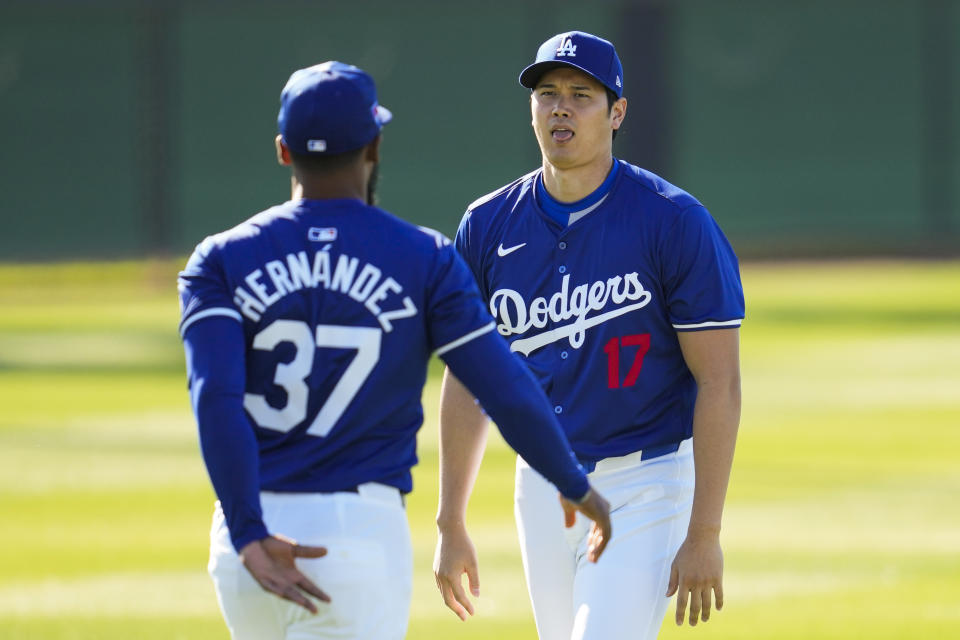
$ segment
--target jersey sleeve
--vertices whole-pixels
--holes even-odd
[[[681,212],[676,222],[669,231],[661,248],[664,292],[670,322],[677,331],[690,331],[739,327],[744,317],[744,297],[736,255],[717,223],[704,207],[695,204]]]
[[[226,281],[219,245],[211,238],[206,238],[195,250],[178,278],[178,288],[181,316],[179,331],[182,338],[193,323],[207,317],[228,317],[242,323],[242,318],[234,303]]]
[[[216,494],[220,501],[232,542],[238,553],[250,542],[264,538],[268,533],[262,518],[260,499],[259,452],[253,428],[246,416],[243,406],[246,370],[243,332],[239,324],[223,316],[213,316],[206,322],[193,324],[183,335],[189,392],[197,423],[201,453]]]
[[[469,209],[463,216],[454,240],[454,247],[469,269],[482,295],[486,298],[485,283],[480,261],[480,243],[476,236],[477,230],[472,217],[472,213]]]
[[[494,329],[495,325],[481,298],[472,274],[467,266],[450,244],[438,249],[432,281],[428,295],[428,330],[431,349],[440,356]]]
[[[575,500],[583,499],[590,487],[584,470],[576,459],[568,440],[556,418],[546,397],[530,370],[512,353],[503,338],[494,332],[483,335],[442,357],[454,375],[465,385],[496,424],[507,443],[537,471],[555,485],[565,497]]]

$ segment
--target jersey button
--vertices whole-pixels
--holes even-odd
[[[568,358],[568,352],[566,351],[562,351],[560,354],[561,359],[565,359],[564,360]]]
[[[562,407],[559,405],[558,405],[554,407],[554,410],[555,414],[559,414],[562,413]]]
[[[563,250],[567,248],[567,246],[566,242],[561,241],[558,245],[559,249]]]
[[[560,265],[558,269],[559,273],[563,274],[564,273],[566,272],[566,268],[564,265]]]

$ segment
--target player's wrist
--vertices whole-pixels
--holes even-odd
[[[688,527],[687,538],[693,540],[719,540],[721,528],[720,523],[707,523],[691,521]]]
[[[231,537],[231,541],[237,554],[240,555],[244,549],[252,543],[259,542],[271,535],[262,521],[246,527],[236,527],[241,530],[236,535]]]
[[[578,505],[582,505],[587,502],[594,493],[592,487],[588,487],[587,491],[578,499],[571,500]]]
[[[261,543],[263,539],[252,540],[243,545],[238,552],[238,557],[245,561],[252,556],[250,555],[261,553]]]
[[[436,519],[437,529],[442,532],[462,530],[466,530],[466,518],[464,514],[456,514],[454,515],[438,515]]]

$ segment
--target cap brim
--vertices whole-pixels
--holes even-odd
[[[527,88],[533,89],[541,76],[548,71],[554,68],[565,66],[581,69],[570,63],[557,61],[542,61],[527,66],[521,73],[519,77],[519,81],[521,85]]]
[[[525,68],[521,73],[519,77],[519,81],[522,86],[531,89],[535,88],[542,75],[551,70],[560,67],[567,67],[575,69],[584,73],[593,78],[603,86],[614,91],[614,93],[618,93],[615,89],[609,88],[603,80],[590,71],[578,65],[566,61],[548,60],[535,63]]]

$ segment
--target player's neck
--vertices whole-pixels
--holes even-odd
[[[543,184],[550,196],[560,202],[569,203],[578,201],[586,197],[596,190],[604,181],[608,175],[612,166],[613,161],[612,154],[603,156],[596,161],[585,165],[569,168],[561,168],[552,164],[544,158],[543,167]]]
[[[319,175],[314,174],[296,175],[291,176],[291,200],[307,199],[316,200],[339,199],[355,199],[367,203],[367,179],[361,174],[356,173],[348,174],[341,172]]]

